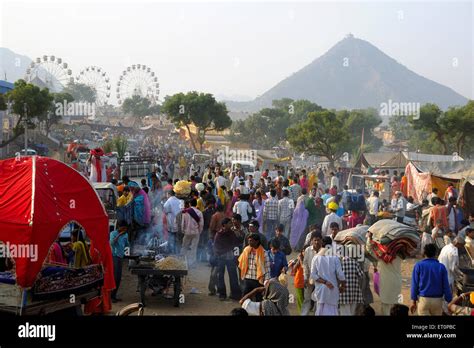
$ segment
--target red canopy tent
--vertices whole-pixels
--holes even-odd
[[[96,192],[87,179],[78,172],[62,162],[47,157],[34,156],[8,159],[0,161],[0,240],[11,245],[38,245],[37,261],[31,258],[21,257],[15,257],[17,285],[27,289],[33,285],[52,244],[56,239],[60,231],[69,223],[73,221],[82,226],[100,254],[104,268],[104,284],[106,288],[112,288],[116,286],[113,280],[113,265],[109,237],[108,216]]]

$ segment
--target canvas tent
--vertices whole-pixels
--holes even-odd
[[[474,161],[423,162],[410,161],[405,168],[405,174],[407,177],[407,191],[408,195],[413,197],[416,201],[420,202],[436,187],[439,191],[439,196],[443,195],[449,183],[452,182],[458,190],[458,192],[466,192],[465,200],[471,203],[472,197],[470,188],[474,183]]]
[[[14,258],[16,266],[16,283],[23,288],[28,288],[33,285],[53,242],[64,227],[73,221],[82,226],[100,254],[104,268],[104,283],[114,287],[112,258],[109,240],[108,216],[96,192],[87,179],[78,172],[62,162],[49,158],[37,156],[7,159],[0,162],[0,241],[13,245],[37,245],[37,258],[22,257]]]
[[[439,162],[447,163],[460,162],[464,160],[459,156],[446,155],[426,154],[414,152],[408,152],[402,151],[399,152],[389,160],[383,164],[386,167],[395,168],[399,168],[404,169],[409,162],[426,163],[441,163]]]
[[[362,153],[358,160],[354,166],[354,167],[359,169],[371,167],[372,168],[385,168],[385,163],[394,157],[397,153],[390,152],[382,153]]]

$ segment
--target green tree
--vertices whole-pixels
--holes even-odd
[[[349,149],[360,148],[362,141],[362,132],[364,135],[364,139],[363,143],[364,147],[363,151],[377,151],[384,143],[378,138],[374,136],[373,132],[374,128],[378,126],[382,123],[382,119],[378,115],[377,110],[370,108],[368,109],[353,110],[349,111],[344,110],[336,112],[344,121],[344,127],[350,136],[348,152]]]
[[[192,133],[190,127],[193,124],[196,128],[196,133],[195,140],[191,135],[190,139],[193,147],[196,152],[202,152],[202,148],[205,141],[206,133],[210,131],[221,131],[227,129],[232,125],[232,121],[229,115],[225,104],[216,101],[212,94],[204,93],[200,93],[193,91],[186,94],[180,93],[174,95],[166,98],[162,108],[168,119],[172,121],[176,127],[185,127],[190,135]]]
[[[435,134],[437,138],[437,142],[441,144],[443,154],[448,154],[448,149],[447,130],[443,128],[443,124],[441,121],[443,114],[442,110],[438,106],[434,104],[424,104],[420,109],[420,114],[418,119],[411,119],[410,122],[415,130],[420,130],[428,132],[430,134]]]
[[[286,141],[286,131],[290,126],[302,121],[306,118],[309,112],[320,111],[324,109],[320,106],[307,100],[295,100],[287,98],[272,101],[272,108],[265,108],[243,120],[236,121],[232,124],[230,140],[233,142],[239,142],[250,143],[257,148],[267,149],[278,145],[282,142]]]
[[[114,151],[115,145],[113,139],[109,139],[103,143],[102,148],[105,154],[106,153],[112,153],[110,152]]]
[[[409,140],[415,135],[415,131],[412,126],[408,117],[404,115],[395,115],[390,117],[389,122],[389,128],[392,132],[394,136],[398,140]]]
[[[127,139],[124,137],[118,136],[113,139],[113,146],[117,152],[120,160],[123,159],[127,150],[128,144]]]
[[[473,148],[472,144],[474,128],[474,101],[469,101],[465,106],[457,107],[451,107],[444,113],[436,104],[429,104],[423,105],[420,109],[420,119],[410,118],[410,123],[415,131],[417,131],[416,138],[422,138],[418,142],[422,149],[426,149],[430,154],[434,151],[443,153],[447,155],[456,152],[461,156],[465,154],[467,149],[471,150]]]
[[[135,95],[130,98],[125,99],[122,105],[122,111],[126,114],[131,115],[137,118],[139,124],[141,124],[144,116],[159,114],[160,110],[160,105],[152,105],[151,101],[147,98],[142,97],[137,95]]]
[[[85,84],[79,83],[69,82],[66,87],[62,92],[67,93],[71,95],[75,101],[81,102],[85,102],[94,103],[97,97],[97,93],[95,89]]]
[[[42,89],[32,84],[27,83],[23,80],[17,80],[13,90],[8,92],[6,96],[11,103],[12,101],[12,112],[19,115],[17,122],[13,128],[13,135],[9,140],[3,141],[0,145],[0,147],[4,147],[15,140],[25,132],[25,122],[29,130],[36,127],[33,121],[35,117],[40,121],[46,121],[48,112],[50,110],[53,97],[47,88]]]
[[[325,110],[325,111],[312,112],[308,114],[306,120],[294,126],[290,127],[287,131],[288,141],[293,148],[300,152],[304,152],[311,155],[324,156],[328,158],[331,167],[334,167],[334,162],[341,157],[347,148],[347,145],[350,139],[350,135],[346,130],[344,119],[344,115],[340,113],[338,114],[332,111]]]

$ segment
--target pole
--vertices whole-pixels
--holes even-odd
[[[27,116],[27,105],[28,104],[24,103],[24,114],[25,120],[24,118],[25,126],[24,134],[25,140],[25,146],[24,150],[25,152],[25,156],[26,156],[28,152],[27,153],[28,145],[28,136],[27,131],[28,127]]]

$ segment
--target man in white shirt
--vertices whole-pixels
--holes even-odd
[[[249,223],[251,217],[252,209],[248,201],[245,199],[247,195],[242,196],[244,195],[242,194],[238,197],[238,201],[234,204],[233,211],[235,214],[239,214],[242,218],[241,223],[245,226],[247,227],[248,221]]]
[[[322,233],[323,237],[325,236],[329,236],[331,235],[331,231],[330,227],[331,223],[335,222],[339,225],[339,229],[342,230],[343,225],[342,224],[342,218],[335,214],[339,206],[334,202],[332,202],[328,204],[328,209],[330,212],[324,219],[322,226]]]
[[[377,217],[379,210],[379,193],[378,191],[374,191],[372,195],[367,201],[368,205],[369,219],[369,226],[373,224],[377,221]]]
[[[396,218],[397,222],[402,223],[405,215],[406,207],[406,201],[401,192],[397,191],[395,195],[395,205],[396,206],[392,207],[395,213]]]
[[[172,190],[168,192],[168,198],[163,207],[163,211],[166,215],[167,226],[168,232],[168,242],[169,248],[171,253],[177,253],[176,244],[176,237],[179,227],[177,226],[176,217],[181,211],[184,206],[184,202],[176,197],[175,196],[175,192]]]
[[[219,188],[226,185],[226,177],[225,179],[223,171],[220,171],[219,174],[219,176],[215,179],[216,187]]]
[[[322,239],[323,246],[312,259],[311,274],[310,278],[315,282],[315,289],[313,292],[312,297],[316,304],[316,310],[315,315],[322,316],[330,315],[333,316],[338,316],[339,288],[342,292],[345,290],[346,280],[339,257],[332,254],[328,251],[332,243],[332,239],[327,236]]]
[[[245,180],[243,176],[242,177],[242,173],[239,169],[239,171],[237,171],[234,178],[233,179],[231,186],[231,190],[235,190],[235,189],[239,188],[240,184],[240,182]]]
[[[314,284],[311,284],[310,280],[312,260],[313,258],[321,248],[322,244],[322,237],[321,232],[317,231],[311,233],[310,241],[311,245],[306,248],[304,252],[303,264],[304,282],[304,301],[302,306],[301,315],[305,316],[308,315],[311,309],[311,296],[314,289]]]
[[[432,202],[433,197],[434,198],[438,198],[438,190],[437,188],[433,188],[432,190],[432,194],[431,192],[427,197],[428,203],[429,201],[429,206],[434,206]]]
[[[459,249],[464,247],[464,241],[461,237],[456,237],[451,243],[447,245],[442,248],[439,255],[438,260],[441,263],[445,266],[448,273],[448,280],[452,293],[455,293],[455,279],[460,275],[459,266]]]
[[[278,211],[279,223],[284,226],[284,234],[286,238],[289,238],[290,229],[293,211],[295,206],[293,200],[289,198],[289,191],[285,189],[283,191],[283,198],[279,200],[278,205]]]

